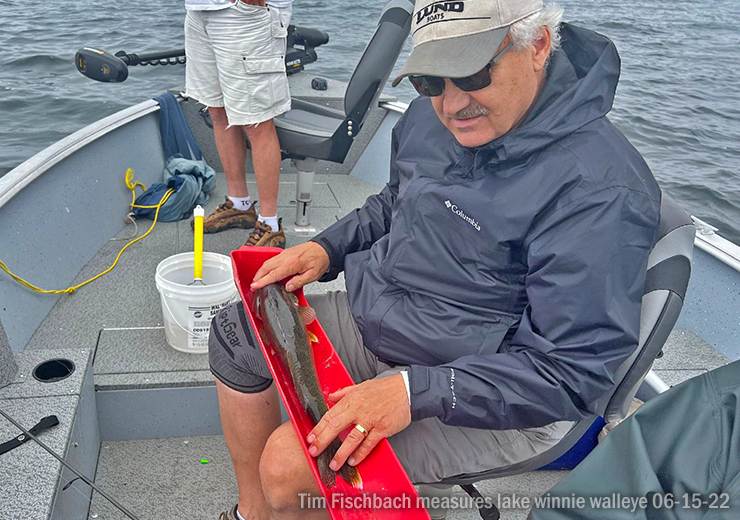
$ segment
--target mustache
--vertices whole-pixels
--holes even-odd
[[[479,116],[484,116],[488,115],[490,111],[484,107],[476,103],[472,103],[455,114],[447,116],[453,119],[467,119]]]

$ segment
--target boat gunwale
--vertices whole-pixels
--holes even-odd
[[[717,229],[692,215],[696,228],[695,241],[695,246],[726,265],[739,272],[740,272],[740,246],[728,240],[716,233]]]
[[[379,107],[386,110],[403,114],[409,108],[409,104],[398,101],[383,101],[378,103]]]
[[[151,99],[133,106],[126,108],[88,125],[51,145],[33,156],[0,178],[0,209],[22,190],[57,164],[90,143],[111,132],[129,123],[159,110],[159,105],[155,100]]]

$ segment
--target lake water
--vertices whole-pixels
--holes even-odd
[[[677,200],[686,211],[719,227],[723,235],[740,244],[740,97],[737,83],[740,72],[740,6],[739,0],[655,0],[650,2],[631,0],[562,0],[566,20],[598,31],[612,38],[622,55],[622,76],[611,118],[645,157],[665,193]],[[184,0],[105,2],[101,0],[47,0],[37,4],[16,0],[0,0],[0,167],[0,176],[52,143],[94,121],[184,82],[184,66],[132,67],[128,81],[120,84],[101,84],[86,79],[75,70],[72,57],[78,48],[88,45],[114,52],[120,50],[141,53],[183,47]],[[318,49],[319,61],[309,66],[311,72],[346,81],[371,34],[383,3],[354,0],[295,0],[293,23],[327,30],[332,40]],[[406,102],[413,98],[414,93],[406,81],[401,88],[386,90]],[[411,50],[408,43],[397,68]]]

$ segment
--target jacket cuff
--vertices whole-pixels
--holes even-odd
[[[320,235],[313,237],[310,241],[319,244],[326,252],[329,257],[330,263],[329,270],[318,279],[319,282],[326,282],[334,280],[343,270],[343,265],[337,267],[335,259],[337,256],[334,248],[327,238]]]
[[[444,414],[444,409],[443,398],[446,396],[445,391],[445,375],[446,371],[437,367],[432,367],[417,365],[411,365],[408,370],[411,396],[410,400],[412,421],[416,421],[430,417],[442,417]],[[449,393],[449,383],[446,383],[447,391]]]

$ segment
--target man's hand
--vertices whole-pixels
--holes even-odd
[[[330,463],[330,469],[336,471],[349,459],[350,466],[355,466],[364,460],[376,445],[383,439],[391,436],[405,429],[411,422],[411,409],[402,375],[398,375],[365,381],[355,386],[346,387],[329,395],[329,399],[337,404],[328,411],[308,436],[309,453],[316,458],[339,433],[358,424],[370,432],[365,436],[353,427]]]
[[[266,261],[257,272],[250,287],[252,291],[294,275],[286,284],[286,290],[292,292],[311,282],[318,280],[328,269],[330,265],[330,259],[323,247],[314,242],[308,242],[287,249],[276,256]]]

